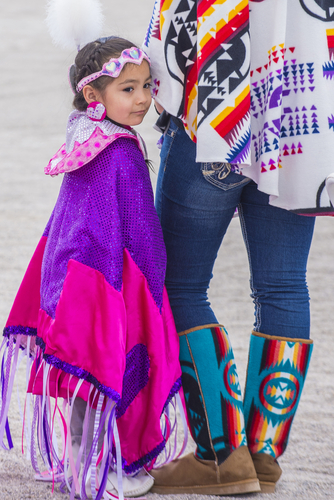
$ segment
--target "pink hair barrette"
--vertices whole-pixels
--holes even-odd
[[[80,80],[76,87],[77,92],[79,92],[87,85],[98,78],[102,76],[109,76],[114,78],[118,77],[126,63],[130,63],[140,65],[144,59],[150,64],[150,60],[146,53],[139,48],[135,47],[131,47],[131,48],[123,50],[119,58],[111,58],[108,62],[104,64],[101,71],[92,74],[87,76]]]

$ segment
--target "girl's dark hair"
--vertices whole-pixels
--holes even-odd
[[[123,50],[137,46],[126,39],[115,37],[108,37],[99,39],[84,46],[78,53],[76,57],[74,66],[71,69],[71,84],[75,91],[75,89],[79,81],[85,77],[102,69],[103,64],[107,62],[112,58],[118,58],[121,54]],[[91,86],[100,92],[103,92],[108,84],[113,80],[112,77],[106,76],[102,76],[90,83]],[[82,90],[80,92],[76,92],[73,102],[73,106],[80,111],[85,111],[87,108],[87,103],[84,98]]]

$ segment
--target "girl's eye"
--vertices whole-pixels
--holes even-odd
[[[144,85],[144,89],[146,89],[151,88],[152,84],[151,83],[147,83]]]
[[[128,88],[124,88],[123,91],[128,92],[132,92],[133,90],[133,88],[131,87],[126,87]]]

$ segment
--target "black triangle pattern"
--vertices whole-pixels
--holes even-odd
[[[171,20],[165,41],[165,53],[167,66],[170,76],[184,85],[187,74],[192,65],[189,61],[196,61],[196,44],[197,22],[197,13],[196,2],[193,0],[181,0],[175,10],[173,19]],[[180,77],[180,72],[184,76]]]
[[[245,37],[248,37],[248,26],[245,26],[243,29],[236,33],[234,37],[225,44],[221,46],[219,50],[215,52],[203,67],[199,75],[198,96],[198,104],[199,120],[198,127],[224,100],[224,95],[232,93],[242,82],[246,77],[249,71],[249,68],[244,69],[244,62],[247,55],[245,41]]]

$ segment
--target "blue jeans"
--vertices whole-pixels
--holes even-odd
[[[306,279],[306,266],[313,233],[315,218],[302,216],[269,205],[269,196],[257,190],[256,184],[248,178],[230,171],[229,164],[203,164],[195,162],[196,147],[184,131],[171,120],[161,151],[161,160],[156,193],[156,207],[162,226],[167,252],[166,285],[178,333],[205,324],[218,323],[208,301],[207,293],[216,257],[224,236],[237,206],[249,260],[251,293],[255,307],[255,317],[254,330],[269,335],[293,338],[309,338],[310,330],[309,297]]]

